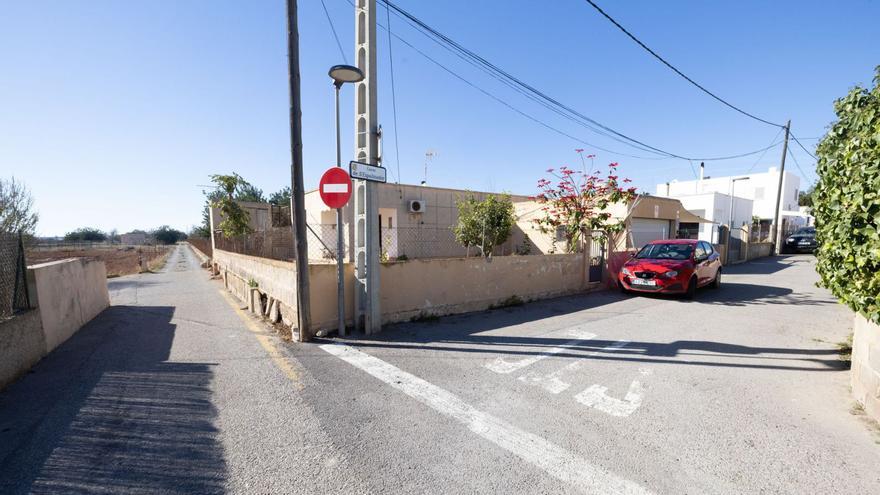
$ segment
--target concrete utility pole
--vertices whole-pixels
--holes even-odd
[[[288,56],[291,150],[291,187],[292,191],[291,202],[292,227],[296,258],[296,286],[298,337],[299,342],[306,342],[311,339],[310,310],[307,232],[304,201],[301,108],[297,6],[297,0],[287,0]]]
[[[354,221],[355,285],[355,326],[368,334],[377,333],[381,328],[379,262],[378,188],[376,183],[362,180],[354,180]],[[356,85],[355,104],[355,160],[373,165],[380,165],[377,110],[376,25],[376,0],[358,0],[355,7],[356,45],[356,64],[366,77]]]
[[[785,133],[779,176],[774,222],[774,248],[776,255],[781,253],[782,234],[783,235],[780,213],[782,194],[784,174],[786,157],[789,138],[791,121],[789,119],[784,127]]]

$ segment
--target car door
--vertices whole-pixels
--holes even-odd
[[[708,255],[707,276],[707,281],[711,281],[715,280],[718,271],[721,267],[721,262],[720,255],[709,242],[704,242],[704,248]]]
[[[705,250],[704,243],[699,241],[695,246],[694,256],[695,274],[697,276],[699,285],[704,285],[706,282],[706,268],[708,264],[708,254]]]

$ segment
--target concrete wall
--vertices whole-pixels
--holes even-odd
[[[758,258],[770,256],[773,251],[773,243],[765,242],[756,242],[748,244],[748,259],[750,260]]]
[[[865,412],[876,420],[880,421],[880,325],[872,323],[859,314],[856,314],[854,324],[854,334],[852,355],[851,386],[853,394],[857,401],[864,406]]]
[[[481,258],[430,259],[385,264],[380,268],[383,322],[391,322],[407,320],[420,314],[442,315],[484,310],[490,305],[499,303],[513,296],[526,300],[547,298],[569,294],[585,289],[583,257],[580,253],[542,256],[515,256],[495,257],[491,261]]]
[[[249,303],[250,295],[249,281],[253,280],[261,292],[279,300],[282,305],[281,312],[286,324],[296,320],[296,308],[295,263],[233,253],[219,249],[215,249],[212,261],[216,268],[223,277],[227,289],[245,303]]]
[[[46,339],[47,353],[65,341],[84,325],[110,305],[106,280],[107,276],[105,266],[103,262],[79,258],[71,258],[32,266],[28,268],[29,283],[35,288],[36,303],[40,311],[42,326]]]
[[[0,322],[0,389],[11,383],[35,364],[46,354],[46,341],[41,325],[39,310],[31,310]]]
[[[6,386],[69,338],[84,325],[109,306],[109,296],[106,280],[106,270],[103,262],[78,258],[72,258],[28,267],[28,284],[31,306],[36,308],[0,322],[0,388]]]
[[[583,257],[579,254],[495,257],[490,261],[480,258],[421,259],[380,264],[383,323],[407,320],[420,314],[443,315],[481,310],[515,296],[525,300],[540,299],[574,293],[585,289]],[[226,281],[227,288],[246,304],[252,291],[247,282],[253,279],[261,293],[283,302],[282,314],[286,323],[295,322],[295,264],[216,250],[213,261]],[[337,292],[336,265],[313,264],[309,266],[311,292],[310,297],[311,314],[314,330],[335,329],[337,324]],[[352,325],[354,276],[352,263],[345,263],[345,304],[347,325]]]

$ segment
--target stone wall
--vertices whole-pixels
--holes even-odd
[[[753,242],[747,244],[748,248],[748,252],[747,259],[750,260],[758,258],[770,256],[773,252],[774,243],[766,242]]]
[[[866,413],[880,422],[880,325],[872,323],[859,314],[856,314],[854,322],[854,332],[852,356],[851,385],[852,391],[857,401],[864,406]]]

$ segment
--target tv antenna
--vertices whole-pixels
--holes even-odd
[[[440,154],[437,151],[432,149],[428,149],[425,154],[424,170],[424,174],[423,179],[421,183],[422,186],[426,186],[427,184],[428,167],[430,162],[437,156]]]

